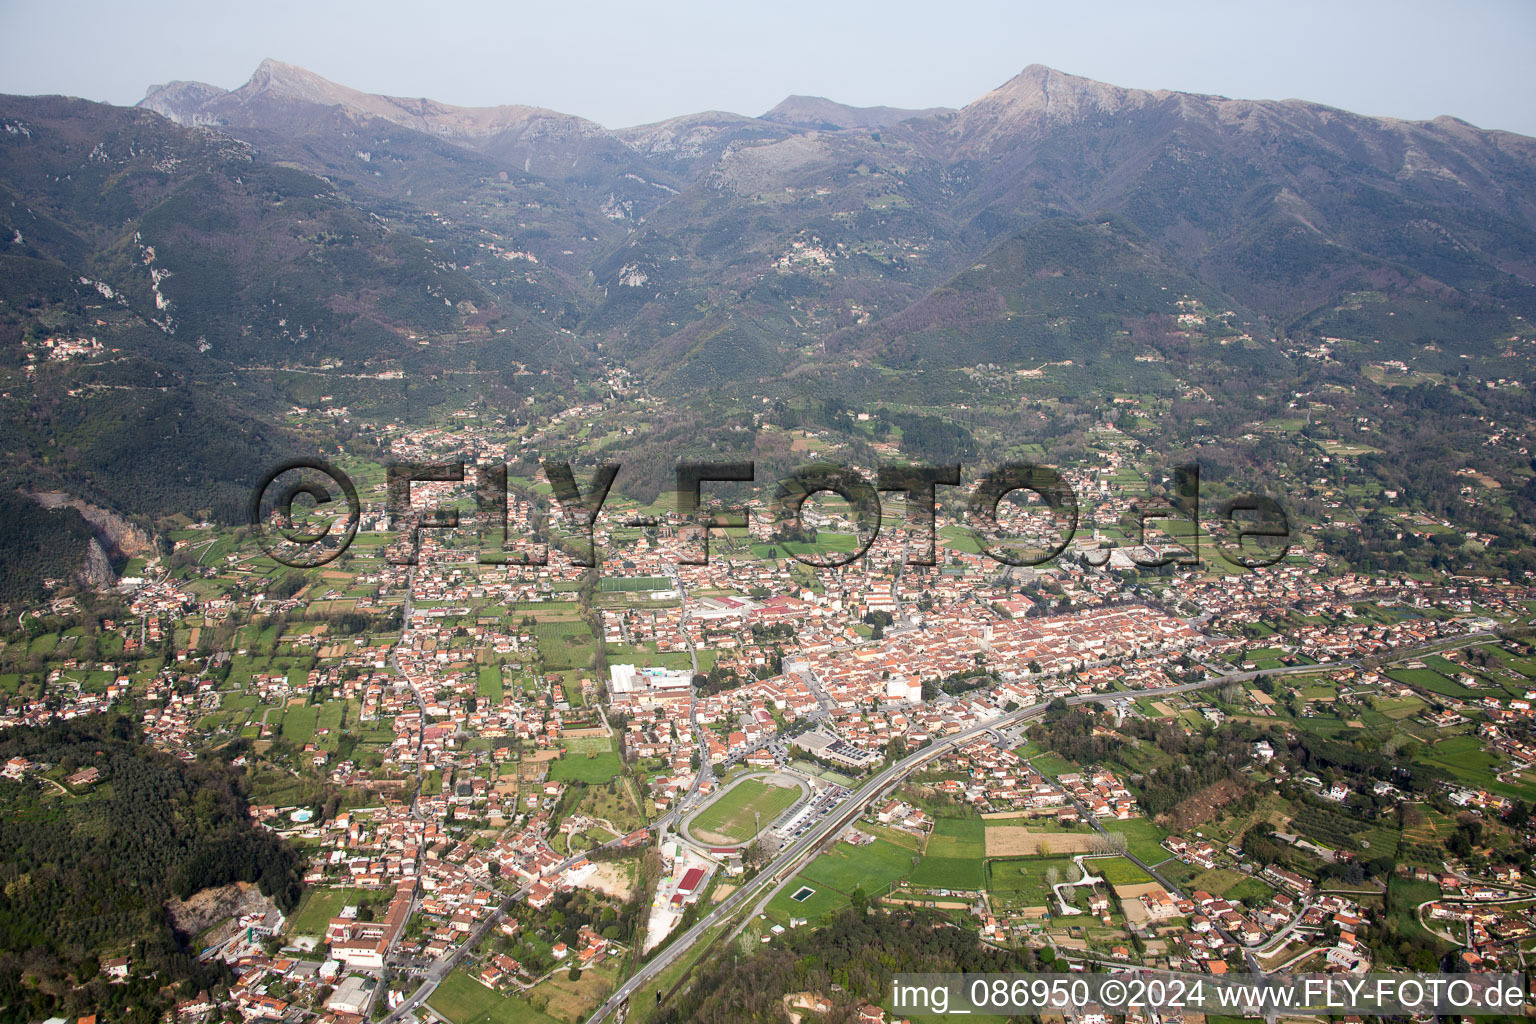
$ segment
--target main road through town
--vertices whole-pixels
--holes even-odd
[[[947,736],[884,769],[833,812],[780,852],[771,863],[704,916],[619,987],[588,1019],[586,1024],[601,1023],[719,924],[733,915],[766,887],[778,884],[813,857],[820,845],[861,816],[868,807],[888,793],[894,785],[929,761],[992,730],[1004,728],[1043,714],[1048,705],[1040,702],[1005,714]],[[1197,682],[1155,689],[1065,697],[1068,704],[1129,700],[1170,695],[1258,678],[1320,671],[1316,664],[1217,675]],[[1333,663],[1325,668],[1339,668],[1345,663]]]
[[[786,848],[768,865],[675,940],[625,982],[585,1023],[599,1024],[679,958],[716,925],[738,912],[748,901],[782,882],[810,860],[822,843],[862,815],[869,806],[892,790],[895,784],[938,755],[985,734],[1044,714],[1047,703],[1037,703],[986,721],[946,737],[885,768],[834,811]],[[1068,704],[1101,703],[1164,696],[1266,677],[1276,677],[1360,666],[1358,659],[1318,664],[1287,666],[1276,669],[1221,673],[1193,683],[1155,689],[1072,696],[1065,699]],[[531,882],[508,897],[498,910],[479,924],[464,943],[439,958],[425,973],[418,988],[383,1019],[383,1024],[398,1024],[412,1011],[425,1004],[445,976],[469,954],[514,903],[527,895]],[[1493,637],[1494,633],[1481,631],[1392,652],[1392,661],[1450,644],[1463,644]],[[677,807],[648,826],[651,831],[664,831],[699,802],[700,794],[694,788]],[[557,868],[561,869],[584,857],[586,853],[570,857]],[[614,840],[597,849],[618,845],[621,840]]]
[[[586,1024],[600,1024],[691,948],[716,925],[738,913],[751,900],[781,884],[814,856],[820,845],[863,814],[869,806],[892,791],[894,785],[940,754],[995,730],[1008,727],[1043,714],[1048,704],[1039,703],[1004,714],[946,737],[885,768],[836,809],[779,852],[778,857],[644,965],[589,1017]],[[383,1018],[383,1024],[397,1024],[428,1000],[444,978],[469,955],[513,904],[527,895],[531,881],[506,898],[497,910],[477,925],[466,941],[437,959],[424,973],[419,987]],[[1319,664],[1287,666],[1276,669],[1220,673],[1197,682],[1155,689],[1072,696],[1065,699],[1068,704],[1099,703],[1163,696],[1255,679],[1262,676],[1275,677],[1361,666],[1357,659]],[[701,782],[712,774],[701,734],[701,764],[693,786],[675,808],[648,826],[649,831],[663,833],[702,800]],[[1446,646],[1493,638],[1493,632],[1478,631],[1391,653],[1390,661]],[[411,606],[409,585],[401,629],[408,628]],[[556,867],[559,871],[586,856],[586,852],[569,858]],[[615,839],[596,850],[618,845],[623,840]],[[696,656],[690,641],[694,672],[698,672]]]

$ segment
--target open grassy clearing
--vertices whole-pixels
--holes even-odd
[[[557,1019],[535,1009],[523,999],[506,996],[484,985],[461,968],[447,976],[434,992],[428,1002],[431,1008],[455,1024],[505,1024],[512,1021],[531,1024],[558,1024]]]
[[[878,839],[873,843],[857,847],[837,842],[832,851],[816,859],[802,872],[801,877],[811,883],[819,883],[849,894],[861,886],[867,895],[874,895],[884,892],[895,882],[911,871],[915,857],[913,852],[882,839]]]
[[[925,848],[923,858],[908,880],[913,886],[950,889],[978,890],[984,887],[985,825],[979,818],[939,818]]]
[[[1072,859],[1065,857],[1027,858],[994,860],[988,863],[986,887],[994,896],[1006,899],[1020,906],[1049,906],[1052,898],[1049,879],[1054,878],[1056,882],[1074,881],[1081,876]]]
[[[351,905],[355,906],[369,899],[377,898],[380,894],[376,891],[347,887],[343,888],[312,888],[305,895],[298,909],[288,922],[287,933],[291,935],[324,935],[330,919],[339,915],[344,907]]]
[[[566,743],[567,751],[564,756],[551,763],[548,777],[555,781],[572,781],[594,784],[605,783],[622,773],[623,767],[619,756],[614,750],[611,740],[603,738],[599,744],[586,743],[570,739]]]

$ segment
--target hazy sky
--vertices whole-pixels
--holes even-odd
[[[821,95],[855,105],[960,106],[1035,62],[1120,85],[1213,93],[1246,98],[1304,98],[1374,115],[1423,118],[1449,113],[1478,125],[1536,135],[1536,94],[1529,57],[1536,40],[1536,4],[1525,0],[1463,0],[1453,3],[1280,0],[1270,4],[1182,3],[870,2],[780,0],[764,3],[625,2],[371,3],[162,1],[152,4],[0,0],[0,93],[62,93],[121,104],[135,103],[150,84],[186,78],[237,88],[265,56],[301,65],[340,83],[370,91],[470,105],[524,103],[549,107],[618,127],[711,108],[758,115],[790,93]]]

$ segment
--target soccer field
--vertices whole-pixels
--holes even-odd
[[[756,825],[754,814],[761,814],[761,826],[766,829],[782,812],[793,804],[801,793],[798,787],[776,785],[753,778],[738,783],[693,818],[688,828],[702,839],[709,840],[711,836],[734,842],[744,842],[753,838]]]

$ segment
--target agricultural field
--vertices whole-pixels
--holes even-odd
[[[1186,884],[1191,891],[1205,891],[1219,897],[1228,898],[1228,893],[1237,889],[1245,882],[1255,881],[1251,877],[1241,872],[1228,868],[1214,868],[1196,872],[1190,877]],[[1236,895],[1230,898],[1241,900],[1242,896]]]
[[[1143,884],[1152,881],[1149,875],[1129,859],[1122,857],[1087,859],[1084,864],[1092,874],[1103,878],[1110,886]]]
[[[1474,698],[1479,696],[1478,692],[1470,689],[1430,668],[1421,669],[1395,669],[1387,673],[1390,678],[1417,689],[1452,698]]]
[[[1022,907],[1049,906],[1052,896],[1049,880],[1053,876],[1057,882],[1073,881],[1081,877],[1075,863],[1068,857],[1031,857],[1027,858],[993,860],[988,863],[986,887],[994,896]]]
[[[1000,858],[1088,853],[1094,849],[1098,834],[1086,831],[1076,832],[1048,831],[1018,825],[987,822],[985,830],[985,850],[987,858]]]
[[[356,707],[349,707],[349,702],[344,700],[332,700],[319,705],[315,729],[315,741],[322,749],[330,751],[336,750],[343,735],[345,725],[355,717]]]
[[[861,887],[869,897],[883,894],[898,880],[911,872],[916,855],[912,852],[882,838],[873,843],[857,847],[844,843],[836,843],[832,851],[814,860],[800,875],[807,884],[820,884],[848,894]]]
[[[287,708],[282,717],[282,738],[301,748],[306,744],[313,742],[319,715],[319,708],[302,705],[295,705]]]
[[[984,864],[986,855],[985,822],[978,818],[939,818],[924,850],[923,858],[909,878],[910,885],[921,887],[970,890],[979,890],[985,886]]]
[[[546,669],[551,672],[587,668],[596,650],[596,641],[586,623],[578,617],[551,619],[541,617],[535,628],[539,653]]]

